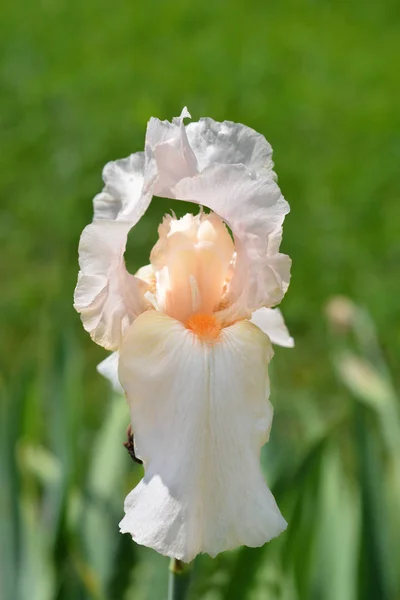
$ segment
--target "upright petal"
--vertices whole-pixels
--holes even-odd
[[[182,111],[180,117],[174,118],[172,122],[151,118],[147,126],[145,146],[147,176],[154,184],[154,195],[168,197],[168,191],[176,182],[185,177],[192,176],[198,172],[197,161],[188,141],[184,123],[184,119],[191,116],[185,107]]]
[[[147,208],[151,200],[151,195],[144,193],[145,167],[145,158],[143,152],[138,152],[126,158],[110,162],[106,164],[103,170],[103,178],[105,186],[101,193],[95,196],[94,201],[94,220],[103,219],[112,219],[129,221],[132,226],[136,224]]]
[[[247,170],[243,165],[223,165],[217,164],[207,168],[199,175],[181,180],[173,189],[173,193],[176,198],[198,203],[209,208],[219,215],[230,227],[234,235],[237,256],[235,270],[230,286],[230,297],[234,304],[233,311],[238,316],[250,316],[253,311],[262,306],[273,306],[280,302],[289,284],[291,262],[289,257],[279,253],[279,246],[282,234],[282,226],[285,216],[289,211],[289,206],[283,197],[278,186],[271,176],[255,175]]]
[[[125,251],[127,237],[131,224],[125,221],[114,221],[102,219],[87,226],[82,233],[79,246],[79,262],[81,271],[78,276],[78,282],[75,290],[74,303],[75,308],[81,315],[82,323],[95,342],[110,350],[118,349],[123,334],[135,318],[149,306],[143,295],[149,289],[145,282],[127,272],[123,256]]]
[[[253,323],[262,331],[269,336],[272,343],[285,347],[294,347],[294,340],[290,335],[283,318],[281,311],[277,308],[273,309],[264,307],[259,309],[252,314],[251,321]]]
[[[87,226],[81,236],[79,247],[79,257],[80,271],[75,292],[75,308],[81,315],[83,325],[94,341],[110,350],[117,349],[123,333],[135,317],[149,306],[143,297],[148,287],[144,282],[128,273],[125,266],[124,255],[129,230],[136,224],[147,208],[152,198],[151,193],[144,191],[144,153],[136,153],[125,159],[108,163],[103,170],[103,177],[105,184],[103,191],[94,198],[94,216],[93,223]]]
[[[271,146],[263,136],[247,126],[229,121],[217,122],[210,118],[203,118],[196,122],[189,123],[186,127],[187,138],[196,157],[200,172],[214,163],[229,164],[243,164],[251,171],[264,173],[271,172],[273,167]]]
[[[235,238],[236,254],[234,273],[225,287],[220,316],[226,323],[239,318],[249,318],[254,311],[263,306],[272,307],[280,302],[289,285],[291,260],[279,252],[283,220],[289,209],[275,181],[270,146],[263,136],[242,125],[228,122],[218,123],[208,118],[185,127],[184,119],[190,116],[186,108],[171,122],[150,118],[146,134],[145,151],[106,165],[103,173],[105,188],[94,200],[94,223],[106,223],[104,233],[112,221],[126,225],[111,236],[118,239],[117,248],[112,253],[108,241],[100,230],[86,229],[82,236],[80,268],[75,304],[94,340],[110,349],[116,348],[125,328],[146,306],[142,298],[142,287],[127,274],[122,258],[129,229],[135,225],[147,209],[153,194],[197,203],[211,209],[229,225]],[[98,262],[88,244],[89,238],[107,247],[103,253],[98,249],[103,265],[100,270],[92,268],[92,263]]]
[[[277,178],[273,171],[272,148],[263,135],[244,125],[228,121],[217,122],[210,118],[203,118],[198,121],[184,125],[184,119],[191,116],[185,106],[179,118],[173,118],[172,123],[154,118],[150,119],[146,134],[146,161],[149,166],[151,162],[153,172],[156,176],[156,194],[169,196],[172,188],[181,178],[192,176],[215,163],[229,165],[240,164],[245,166],[248,170]]]
[[[125,503],[125,516],[120,525],[122,532],[129,532],[138,543],[151,547],[163,554],[189,561],[202,551],[212,556],[239,545],[260,546],[283,531],[286,524],[264,480],[259,463],[261,446],[267,441],[272,419],[272,408],[268,400],[269,390],[267,366],[272,354],[269,338],[250,322],[242,321],[221,330],[219,338],[212,344],[201,340],[178,321],[156,312],[148,312],[138,317],[125,336],[120,355],[119,375],[129,403],[136,444],[145,467],[145,477],[128,496]]]
[[[202,119],[198,122],[183,126],[183,119],[189,113],[183,112],[180,118],[172,123],[152,119],[149,124],[146,137],[146,154],[152,166],[154,187],[153,194],[197,203],[211,209],[228,224],[234,235],[237,252],[236,270],[230,286],[230,299],[234,306],[224,315],[228,318],[249,317],[253,311],[263,306],[274,306],[280,302],[289,285],[291,261],[289,257],[279,253],[284,218],[290,209],[275,181],[271,147],[262,135],[243,125],[229,122],[218,123],[210,119]]]

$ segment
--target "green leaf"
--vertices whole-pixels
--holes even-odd
[[[326,447],[321,461],[320,488],[318,499],[318,512],[316,516],[318,522],[314,572],[315,588],[315,597],[324,600],[355,600],[359,597],[357,584],[361,526],[361,505],[359,488],[346,471],[337,438],[333,439]]]

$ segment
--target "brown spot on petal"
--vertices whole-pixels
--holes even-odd
[[[126,436],[127,434],[127,441],[123,443],[124,446],[127,450],[132,460],[138,464],[143,464],[142,460],[137,457],[135,453],[134,442],[134,438],[131,426],[130,424],[127,429]]]

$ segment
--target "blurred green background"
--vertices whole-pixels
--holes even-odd
[[[123,398],[114,397],[95,367],[107,354],[90,341],[71,305],[77,274],[77,246],[81,230],[92,218],[92,197],[102,188],[101,169],[106,162],[142,149],[146,123],[151,115],[171,119],[186,104],[195,120],[203,116],[242,122],[263,133],[272,144],[280,185],[293,210],[285,223],[283,250],[293,257],[293,279],[282,309],[297,346],[292,350],[277,348],[272,365],[272,401],[276,411],[271,440],[262,455],[264,471],[290,527],[281,537],[260,549],[241,548],[212,559],[202,555],[195,563],[190,600],[393,600],[400,597],[400,437],[397,363],[400,351],[400,203],[399,169],[400,153],[400,80],[399,59],[400,7],[397,0],[338,1],[314,0],[188,2],[100,0],[14,0],[0,8],[1,87],[0,112],[2,148],[0,169],[1,323],[0,359],[1,363],[0,597],[5,600],[157,600],[166,598],[168,560],[118,534],[124,496],[142,475],[122,446],[129,414]],[[156,226],[171,203],[157,199],[130,237],[128,259],[133,268],[143,265],[156,238]],[[350,300],[329,300],[339,294]]]

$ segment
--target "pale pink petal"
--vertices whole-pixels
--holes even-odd
[[[277,308],[273,309],[264,307],[259,309],[252,314],[251,322],[261,329],[264,333],[268,335],[272,343],[289,348],[294,347],[294,340],[290,335],[283,318],[281,311]]]
[[[283,197],[276,183],[270,176],[254,175],[243,166],[237,165],[213,165],[194,177],[183,179],[174,187],[173,192],[176,198],[196,202],[213,210],[227,223],[234,235],[237,256],[234,275],[230,284],[229,294],[233,307],[233,314],[248,316],[261,306],[274,306],[280,302],[289,284],[291,262],[289,257],[278,252],[284,218],[289,211],[289,206]]]
[[[157,312],[148,312],[138,317],[125,336],[120,355],[119,377],[127,395],[136,444],[145,468],[145,477],[128,496],[125,503],[125,516],[120,525],[122,532],[129,532],[134,540],[159,552],[188,562],[202,551],[212,556],[240,545],[260,546],[283,531],[286,524],[264,479],[260,466],[260,448],[267,441],[273,413],[269,400],[268,363],[273,353],[269,338],[248,321],[241,321],[220,331],[220,337],[212,344],[201,340],[179,322]]]
[[[270,146],[263,137],[247,127],[228,122],[220,123],[205,119],[186,127],[183,121],[189,114],[185,108],[180,116],[171,122],[151,119],[147,129],[145,151],[106,165],[104,171],[105,189],[94,200],[95,211],[94,223],[109,223],[114,221],[126,224],[126,229],[108,239],[108,224],[104,231],[90,234],[90,229],[83,234],[81,267],[76,294],[76,308],[81,312],[85,327],[97,342],[109,348],[116,347],[127,324],[144,309],[141,286],[134,282],[127,273],[122,258],[129,229],[135,225],[148,207],[153,194],[190,201],[209,207],[228,224],[234,235],[237,253],[234,276],[228,285],[226,298],[230,306],[225,313],[227,319],[249,317],[253,311],[262,306],[272,306],[280,302],[289,284],[290,272],[290,259],[279,251],[284,217],[289,209],[274,180]],[[93,253],[98,253],[102,261],[102,269],[92,269]],[[108,241],[117,238],[117,247],[113,251]],[[90,250],[88,239],[94,239],[96,245]]]
[[[229,289],[230,302],[235,304],[226,316],[248,316],[260,306],[274,306],[280,302],[289,285],[291,260],[285,255],[279,253],[283,222],[289,208],[276,183],[272,160],[272,149],[263,136],[242,125],[228,122],[218,123],[208,118],[184,127],[182,119],[177,123],[160,122],[154,118],[149,125],[146,140],[146,156],[151,156],[154,174],[154,194],[197,203],[213,210],[228,224],[234,235],[237,252],[236,270]]]
[[[140,279],[129,274],[126,269],[123,256],[125,251],[127,237],[131,224],[125,221],[113,221],[102,219],[87,226],[82,233],[79,248],[79,262],[81,270],[79,274],[74,299],[74,306],[80,314],[84,326],[94,341],[110,350],[118,349],[123,334],[135,318],[149,306],[144,296],[149,286]]]
[[[172,123],[154,118],[150,119],[146,133],[145,149],[146,159],[146,176],[154,185],[153,194],[168,197],[168,191],[175,183],[184,177],[191,176],[198,172],[196,158],[189,144],[184,123],[184,119],[191,116],[185,107],[179,117],[173,119]]]
[[[80,312],[84,327],[90,334],[94,341],[108,349],[117,349],[123,334],[134,318],[149,306],[143,295],[149,289],[141,280],[128,273],[125,266],[124,255],[129,230],[136,224],[147,208],[152,198],[151,194],[144,191],[144,153],[136,153],[125,159],[108,163],[103,170],[103,177],[105,184],[103,191],[94,198],[94,219],[92,224],[86,227],[82,234],[79,247],[79,257],[80,271],[75,292],[75,309]]]
[[[144,193],[144,178],[145,158],[143,152],[138,152],[126,158],[107,163],[103,170],[103,178],[105,186],[101,193],[95,196],[94,201],[94,220],[104,219],[111,220],[123,220],[131,222],[131,226],[135,225],[146,210],[151,200],[151,195]]]
[[[265,173],[271,172],[273,167],[272,156],[272,148],[263,135],[244,125],[228,121],[217,122],[210,118],[202,118],[197,122],[189,123],[186,128],[187,138],[198,162],[199,172],[216,163],[227,164],[242,164],[252,171]]]

